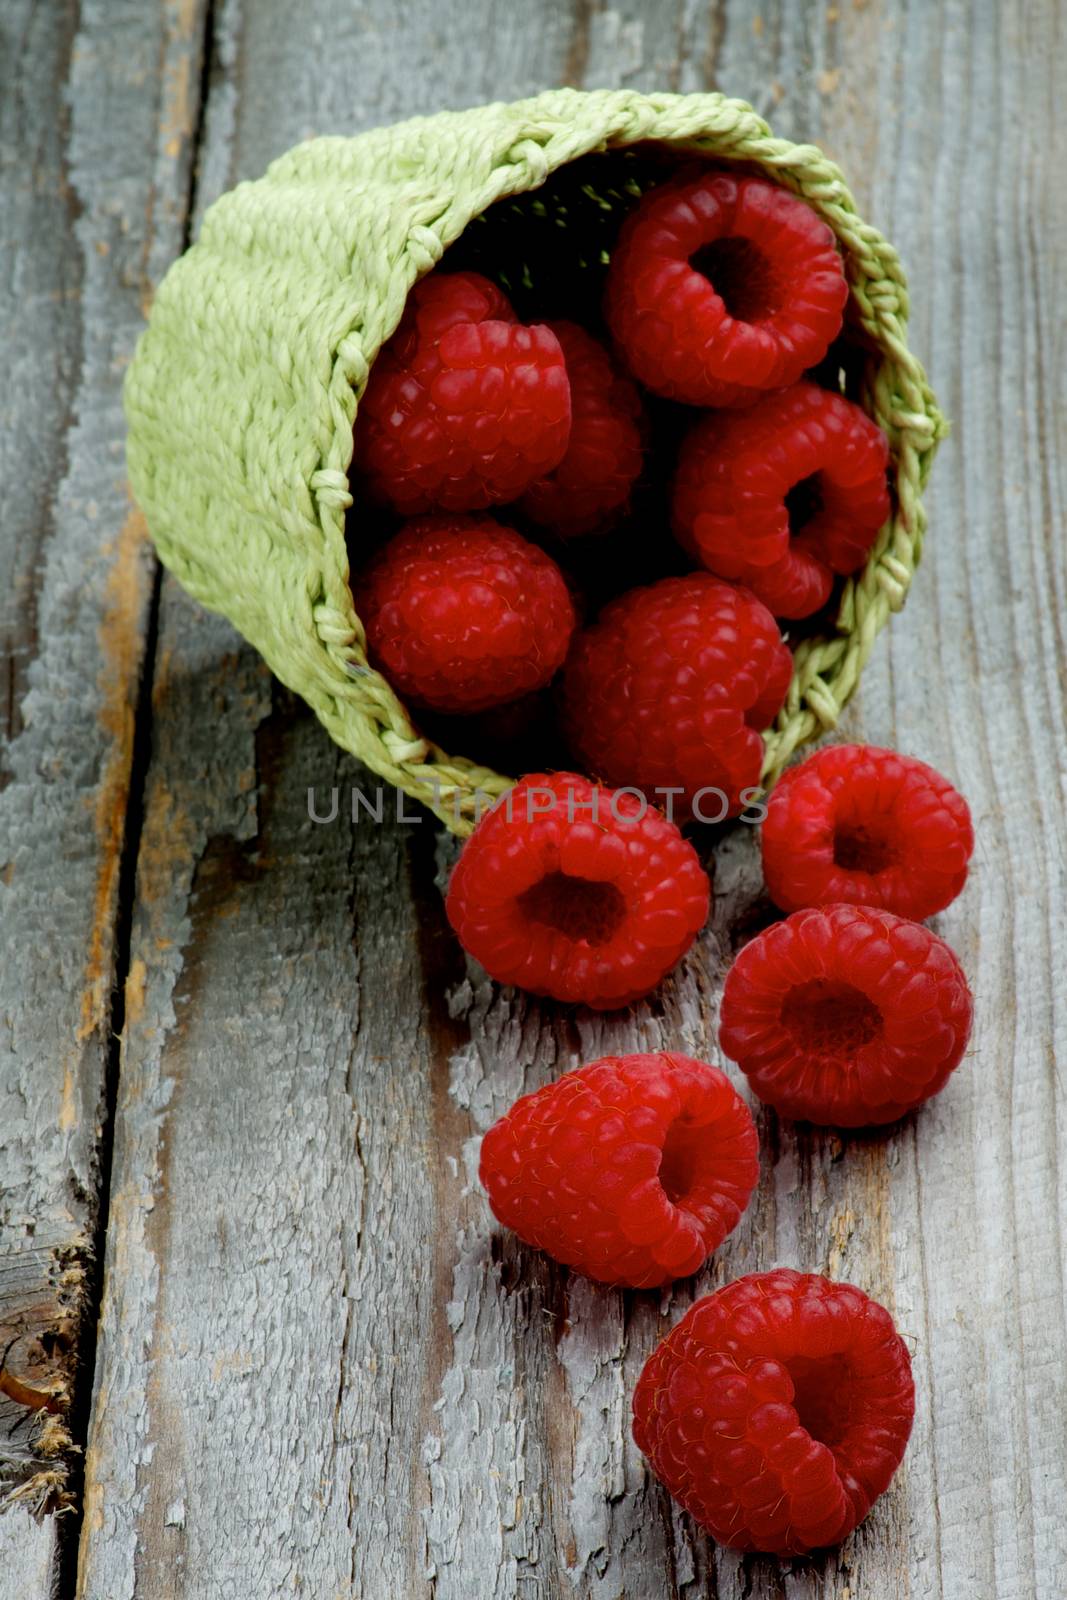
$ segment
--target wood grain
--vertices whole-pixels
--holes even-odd
[[[5,331],[5,381],[0,397],[0,651],[0,929],[0,1346],[16,1379],[68,1401],[77,1360],[76,1313],[96,1229],[100,1128],[105,1125],[119,881],[130,791],[134,721],[152,577],[140,518],[126,495],[122,462],[121,380],[152,286],[180,244],[188,183],[189,142],[198,96],[199,4],[40,6],[14,0],[3,8],[0,90],[3,201],[0,205],[0,319]],[[36,1510],[63,1503],[67,1461],[58,1423],[35,1423],[15,1383],[0,1394],[0,1505],[12,1493]],[[53,1537],[20,1518],[0,1523],[0,1589],[32,1599],[47,1592]]]
[[[736,943],[765,919],[753,838],[740,828],[716,850],[716,915],[682,975],[626,1019],[565,1012],[495,990],[463,965],[444,925],[436,879],[450,855],[425,823],[352,824],[344,801],[360,775],[230,633],[165,583],[118,1098],[107,1272],[78,1592],[87,1600],[157,1596],[522,1597],[713,1596],[723,1600],[1058,1598],[1065,1589],[1064,1468],[1064,1003],[1055,978],[1064,951],[1063,323],[1055,290],[1067,225],[1055,108],[1066,48],[1055,6],[894,3],[574,6],[305,5],[298,36],[288,6],[226,2],[217,14],[199,203],[310,131],[347,131],[406,112],[523,93],[555,81],[726,88],[752,98],[786,135],[818,138],[848,166],[864,208],[898,242],[913,277],[914,341],[957,428],[932,480],[930,552],[905,615],[880,645],[843,732],[914,751],[955,777],[973,802],[981,843],[972,885],[937,925],[963,955],[979,999],[971,1056],[937,1103],[886,1135],[842,1139],[761,1117],[765,1178],[750,1214],[706,1274],[664,1296],[616,1294],[571,1278],[496,1230],[472,1179],[479,1134],[517,1093],[598,1052],[668,1044],[711,1056],[720,980]],[[779,1262],[855,1280],[892,1307],[914,1351],[920,1411],[903,1473],[856,1536],[828,1558],[780,1564],[713,1549],[647,1476],[628,1438],[628,1398],[644,1355],[698,1293],[740,1272]],[[307,788],[343,795],[336,824],[308,821]]]

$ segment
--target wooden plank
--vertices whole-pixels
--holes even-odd
[[[158,269],[180,244],[198,88],[199,0],[143,6],[64,3],[44,8],[16,0],[4,9],[0,77],[0,142],[3,148],[0,248],[8,265],[0,280],[7,377],[0,400],[0,642],[0,916],[4,952],[0,973],[0,1353],[8,1352],[0,1387],[0,1507],[11,1497],[40,1512],[66,1502],[70,1443],[65,1416],[36,1415],[36,1393],[66,1413],[77,1365],[79,1322],[96,1223],[101,1129],[105,1122],[120,869],[133,753],[134,718],[151,582],[140,517],[128,503],[122,469],[121,380]],[[0,1588],[21,1596],[44,1595],[53,1537],[20,1518],[0,1523]]]
[[[957,777],[973,802],[982,838],[974,883],[937,925],[962,953],[979,995],[972,1055],[937,1104],[888,1135],[844,1140],[761,1118],[765,1178],[750,1214],[706,1274],[660,1298],[594,1289],[498,1234],[472,1180],[479,1134],[517,1093],[596,1053],[668,1044],[712,1056],[719,983],[737,940],[764,917],[753,838],[740,828],[716,851],[717,912],[680,978],[626,1019],[571,1015],[497,991],[466,970],[444,924],[434,875],[448,860],[426,824],[352,825],[345,802],[359,774],[227,630],[165,585],[119,1101],[102,1347],[89,1455],[79,1594],[91,1600],[162,1594],[514,1597],[714,1596],[731,1600],[1061,1595],[1063,1589],[1064,1397],[1063,1207],[1057,1157],[1066,1116],[1056,1064],[1065,1022],[1053,975],[1063,946],[1062,615],[1063,425],[1046,359],[1060,335],[1052,276],[1067,223],[1051,114],[1065,49],[1052,7],[892,4],[575,7],[571,24],[554,7],[367,6],[347,16],[313,0],[295,40],[289,11],[275,1],[219,15],[205,148],[203,199],[302,135],[569,80],[746,92],[793,137],[818,136],[848,165],[863,204],[900,244],[913,275],[916,338],[958,430],[933,478],[930,555],[907,611],[876,655],[844,732],[915,751]],[[854,1539],[825,1559],[781,1564],[713,1549],[646,1475],[628,1437],[628,1394],[648,1349],[697,1294],[737,1273],[778,1262],[852,1278],[893,1307],[915,1353],[920,1413],[904,1472]],[[343,796],[335,824],[309,822],[307,787]]]
[[[423,942],[409,883],[408,824],[354,827],[345,807],[337,826],[317,827],[307,819],[307,787],[349,789],[360,774],[277,690],[223,622],[201,615],[169,581],[162,594],[152,762],[146,798],[119,1099],[102,1341],[89,1453],[78,1594],[100,1598],[173,1591],[209,1572],[219,1590],[280,1595],[299,1581],[311,1594],[418,1594],[426,1584],[422,1520],[410,1510],[437,1393],[429,1373],[412,1392],[411,1353],[445,1347],[451,1254],[426,1270],[441,1177],[427,1166],[437,1116],[450,1117],[441,1054],[419,1001]],[[355,129],[418,108],[407,79],[414,45],[424,86],[437,74],[439,102],[474,103],[492,96],[497,72],[511,95],[560,77],[568,38],[547,6],[536,30],[500,42],[510,64],[472,68],[465,48],[440,57],[439,39],[459,39],[471,13],[458,4],[406,20],[402,40],[391,8],[376,6],[349,22],[321,2],[305,10],[304,37],[331,39],[327,79],[294,44],[283,7],[219,8],[199,196],[202,203],[315,127]],[[255,1166],[278,1175],[250,1207],[244,1160],[256,1148]],[[430,824],[420,860],[433,878]],[[283,1177],[278,1141],[294,1153]],[[187,1250],[192,1218],[203,1247]],[[272,1399],[287,1396],[280,1430]],[[279,1491],[263,1495],[264,1472]]]

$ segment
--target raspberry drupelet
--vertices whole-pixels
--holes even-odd
[[[739,1222],[759,1177],[758,1140],[751,1114],[725,1075],[714,1066],[676,1054],[665,1052],[603,1058],[519,1099],[487,1132],[481,1146],[480,1176],[496,1218],[526,1242],[597,1281],[637,1288],[655,1287],[696,1271]]]
[[[863,565],[891,507],[887,486],[888,444],[884,435],[857,405],[814,384],[803,382],[765,398],[748,411],[709,415],[694,427],[682,446],[672,492],[673,531],[686,549],[714,574],[744,583],[780,618],[802,618],[819,609],[830,596],[835,575],[851,575]]]
[[[683,956],[708,916],[711,886],[694,850],[672,823],[634,794],[616,793],[569,772],[527,776],[481,821],[465,846],[450,880],[446,903],[448,919],[465,949],[498,981],[563,1001],[580,1002],[598,1010],[620,1007],[648,994]]]
[[[489,516],[429,516],[409,522],[353,581],[354,604],[366,632],[369,656],[403,700],[440,711],[475,712],[507,703],[547,684],[564,660],[576,618],[567,584],[550,556]]]
[[[787,913],[805,906],[841,902],[874,905],[919,922],[952,903],[965,883],[975,840],[969,811],[965,798],[942,776],[922,761],[868,745],[834,745],[821,749],[784,774],[770,798],[761,836],[764,878],[773,901]]]
[[[633,1403],[633,1437],[655,1473],[681,1505],[721,1543],[740,1550],[788,1556],[839,1543],[853,1531],[888,1486],[903,1457],[913,1423],[915,1402],[910,1355],[887,1310],[857,1288],[816,1275],[780,1269],[742,1277],[697,1302],[649,1357],[636,1386]]]
[[[434,272],[413,287],[398,329],[376,358],[357,412],[354,439],[355,465],[376,499],[406,516],[433,510],[472,511],[514,499],[559,464],[567,447],[570,424],[570,389],[560,343],[545,325],[521,326],[504,294],[487,279],[469,272],[448,275]]]
[[[785,699],[792,673],[792,658],[769,611],[748,591],[699,572],[630,591],[606,607],[598,623],[576,634],[562,679],[562,716],[565,734],[584,768],[611,784],[636,786],[661,805],[670,791],[675,816],[715,822],[743,810],[759,783],[763,751],[760,731],[771,723]]]
[[[644,422],[642,405],[635,385],[619,371],[608,352],[579,325],[561,320],[547,324],[559,342],[564,355],[571,393],[571,430],[566,454],[555,470],[528,489],[519,504],[530,520],[567,539],[605,529],[625,506],[642,466]]]
[[[821,360],[839,331],[849,292],[832,229],[804,202],[764,179],[711,172],[666,184],[648,193],[624,224],[610,262],[604,309],[611,332],[632,373],[657,395],[699,406],[749,405],[765,391],[786,387]]]
[[[836,1127],[872,1126],[892,1122],[939,1092],[964,1055],[972,1020],[972,997],[963,970],[951,948],[924,926],[870,906],[835,905],[801,910],[768,928],[742,948],[726,978],[720,1014],[720,1047],[746,1074],[754,1093],[784,1116]]]

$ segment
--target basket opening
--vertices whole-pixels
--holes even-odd
[[[549,874],[519,896],[519,904],[526,917],[576,942],[583,942],[593,947],[605,944],[614,936],[626,914],[625,900],[616,885],[581,878],[558,871]]]
[[[497,201],[472,220],[445,253],[437,271],[477,271],[500,285],[522,321],[560,320],[578,321],[604,342],[610,342],[601,309],[611,251],[620,226],[648,190],[698,165],[723,166],[653,141],[626,148],[592,153],[553,171],[539,187]],[[604,540],[594,536],[558,543],[511,505],[494,512],[557,559],[585,600],[588,621],[608,603],[628,590],[693,570],[693,563],[675,539],[648,535],[663,528],[678,440],[693,423],[694,409],[643,392],[648,428],[645,470],[634,491],[628,514],[611,529],[611,560],[604,560]],[[523,715],[503,737],[499,719],[465,718],[460,723],[419,712],[415,727],[440,745],[495,770],[521,772],[568,764],[568,753],[547,714],[532,731]],[[690,263],[708,278],[734,318],[751,321],[774,312],[774,266],[753,242],[732,236],[695,251]],[[360,507],[358,534],[351,519],[349,550],[353,572],[399,529],[400,519]],[[856,387],[865,361],[843,334],[814,379],[834,388]],[[791,532],[798,533],[821,509],[818,474],[793,487],[788,498]],[[829,632],[841,589],[838,583],[826,607],[788,630],[791,642]],[[587,897],[594,936],[606,913]],[[749,163],[728,163],[731,171],[749,171]],[[552,891],[538,890],[547,908]]]
[[[601,308],[611,254],[620,227],[648,190],[701,166],[777,179],[765,163],[653,141],[593,152],[553,170],[539,186],[501,198],[472,219],[447,249],[436,271],[477,271],[501,286],[522,322],[574,321],[609,343]],[[634,490],[629,513],[612,527],[610,560],[597,536],[558,541],[509,504],[495,513],[556,559],[584,600],[584,621],[592,622],[607,603],[628,590],[693,570],[692,559],[666,531],[665,510],[679,439],[694,421],[693,408],[644,393],[648,427],[645,471]],[[495,772],[521,773],[567,766],[572,762],[550,714],[537,719],[537,737],[525,726],[510,728],[511,738],[481,719],[441,719],[420,713],[415,727],[441,750],[451,749]],[[774,312],[773,264],[750,241],[730,237],[693,254],[692,265],[709,279],[735,319],[754,320]],[[888,358],[877,336],[864,324],[855,300],[846,313],[845,326],[821,363],[806,374],[807,379],[871,409],[874,382]],[[854,632],[850,613],[840,609],[850,581],[838,577],[824,606],[809,616],[782,624],[783,637],[802,662],[822,648],[834,653],[827,671],[833,678],[842,638]],[[791,535],[802,535],[823,510],[822,479],[817,473],[791,487],[786,500]],[[602,888],[583,893],[584,907],[565,928],[574,938],[608,938],[614,913]],[[352,568],[358,571],[373,547],[396,531],[391,518],[368,518],[364,507],[349,546]],[[560,930],[557,888],[536,886],[530,912]],[[772,779],[797,741],[771,735],[767,775]],[[842,841],[840,848],[850,860],[877,860],[871,841]],[[577,908],[578,898],[568,886],[567,905]]]

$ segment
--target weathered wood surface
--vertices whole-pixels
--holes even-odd
[[[152,285],[181,243],[188,188],[189,137],[198,99],[198,4],[43,6],[12,0],[0,9],[0,182],[0,323],[4,331],[5,379],[0,395],[0,880],[0,1351],[8,1378],[0,1381],[0,1503],[13,1494],[35,1509],[62,1502],[66,1489],[65,1412],[72,1393],[78,1301],[91,1270],[109,1069],[122,853],[128,818],[136,704],[153,571],[124,482],[120,383]],[[0,1522],[0,1589],[20,1596],[41,1593],[54,1532],[13,1518]],[[56,1397],[62,1419],[34,1418],[14,1380]]]
[[[723,88],[752,98],[786,135],[817,138],[846,165],[865,210],[896,240],[912,273],[915,339],[957,429],[933,475],[929,554],[906,612],[879,646],[844,732],[920,753],[956,778],[973,802],[981,841],[972,885],[937,925],[961,953],[978,993],[978,1020],[970,1058],[936,1104],[886,1137],[839,1140],[762,1117],[764,1182],[748,1217],[706,1275],[662,1298],[592,1289],[498,1234],[471,1179],[479,1132],[521,1091],[600,1051],[669,1043],[712,1056],[717,992],[733,943],[763,915],[751,837],[740,830],[717,854],[717,914],[681,978],[629,1019],[571,1015],[497,992],[467,973],[444,925],[436,877],[444,858],[430,825],[311,824],[306,789],[369,783],[222,624],[163,582],[118,1089],[105,1286],[77,1589],[83,1600],[306,1594],[350,1599],[713,1596],[731,1600],[896,1600],[896,1596],[1058,1600],[1067,1589],[1063,1224],[1064,876],[1064,403],[1057,270],[1067,234],[1056,101],[1067,49],[1056,5],[907,3],[626,6],[332,5],[222,0],[214,15],[197,209],[301,136],[565,82]],[[627,1434],[628,1395],[645,1353],[697,1293],[740,1272],[775,1262],[851,1277],[894,1308],[914,1350],[920,1409],[904,1472],[857,1536],[826,1560],[781,1564],[714,1551],[646,1476]],[[43,1595],[45,1559],[37,1530],[7,1521],[0,1595]],[[28,1216],[42,1189],[30,1156],[13,1189]],[[96,339],[127,330],[125,303],[93,314]],[[38,1032],[66,1026],[37,987]]]

